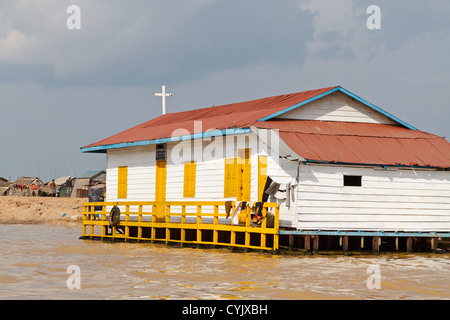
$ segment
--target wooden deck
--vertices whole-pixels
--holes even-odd
[[[278,251],[279,211],[278,204],[265,203],[262,212],[264,218],[260,225],[255,224],[251,217],[252,212],[248,207],[241,212],[239,219],[239,224],[232,224],[231,219],[236,203],[231,202],[231,213],[227,216],[225,209],[225,201],[165,202],[133,201],[124,202],[106,202],[96,203],[92,202],[83,204],[83,239],[109,239],[129,241],[161,241],[167,243],[172,242],[184,244],[198,244],[218,246],[227,246],[274,251]],[[110,211],[115,207],[120,209],[120,221],[115,225],[110,224]],[[273,217],[273,223],[268,225],[269,216]]]

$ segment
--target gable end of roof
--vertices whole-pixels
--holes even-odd
[[[274,118],[285,113],[317,100],[338,91],[341,92],[365,105],[374,110],[384,115],[403,126],[406,128],[413,130],[418,130],[414,127],[382,109],[369,102],[354,94],[340,86],[337,86],[327,91],[317,95],[311,98],[301,102],[282,110],[276,112],[270,115],[264,117],[258,120],[263,122]]]

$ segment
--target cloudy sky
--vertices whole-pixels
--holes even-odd
[[[87,170],[101,170],[105,168],[105,155],[80,153],[80,148],[148,120],[161,114],[161,99],[154,96],[164,83],[174,96],[167,99],[167,113],[230,103],[336,85],[340,85],[418,128],[441,136],[450,137],[450,8],[449,0],[381,0],[131,0],[0,0],[0,176],[15,179],[19,176],[39,176],[46,181],[54,177],[80,174]],[[366,9],[371,5],[377,5],[381,10],[381,29],[369,30],[366,23],[371,15]],[[80,29],[68,29],[67,20],[72,23],[72,13],[66,10],[71,4],[80,7]]]

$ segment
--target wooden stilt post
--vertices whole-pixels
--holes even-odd
[[[412,237],[408,237],[407,239],[406,246],[406,251],[408,252],[412,252],[412,241],[413,243],[412,239],[413,241]]]
[[[290,250],[292,250],[294,245],[294,235],[290,234],[289,237],[289,246]]]
[[[311,249],[310,243],[311,241],[311,237],[310,235],[306,235],[304,238],[304,247],[305,251],[309,252]]]
[[[440,240],[436,237],[432,237],[431,240],[431,250],[433,251],[437,251],[438,245],[438,240]]]
[[[319,246],[319,236],[317,235],[315,235],[313,241],[313,250],[316,254],[318,252]]]
[[[343,236],[342,245],[342,249],[344,254],[346,254],[348,250],[348,236]]]
[[[373,253],[379,253],[380,245],[380,237],[374,236],[372,242],[372,249]]]

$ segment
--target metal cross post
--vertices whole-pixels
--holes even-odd
[[[165,114],[166,112],[165,98],[168,97],[173,96],[173,94],[171,93],[166,93],[164,84],[162,87],[162,93],[155,93],[155,96],[161,96],[162,98],[162,114]]]

